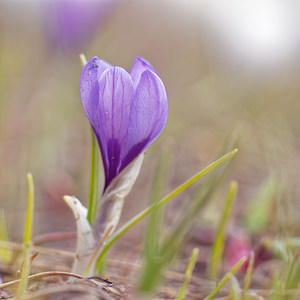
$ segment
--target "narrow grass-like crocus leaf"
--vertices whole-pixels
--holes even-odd
[[[211,164],[207,167],[196,174],[179,186],[166,196],[157,203],[155,203],[145,209],[130,220],[126,223],[120,228],[110,237],[106,240],[100,253],[97,266],[98,268],[98,265],[104,255],[112,245],[132,227],[140,221],[150,213],[157,207],[161,207],[168,203],[173,198],[178,195],[194,183],[207,174],[219,166],[223,164],[229,160],[237,153],[238,149],[234,149],[234,150],[228,153],[222,157]]]
[[[190,232],[192,232],[195,222],[193,222],[197,216],[201,209],[211,198],[216,188],[223,178],[226,171],[219,169],[207,178],[202,183],[199,187],[197,191],[190,201],[190,204],[187,208],[187,210],[178,223],[169,237],[165,239],[164,243],[162,247],[162,255],[164,259],[164,264],[168,263],[173,259],[174,259],[180,248],[188,237]],[[177,251],[173,251],[176,249]]]
[[[91,137],[92,141],[91,150],[91,158],[90,179],[89,192],[88,213],[87,218],[91,225],[92,224],[93,224],[97,211],[98,204],[99,186],[99,153],[97,139],[92,128],[91,129]]]
[[[247,258],[246,257],[242,257],[232,268],[229,272],[225,274],[225,275],[216,287],[208,296],[204,298],[204,300],[208,300],[213,299],[213,298],[229,280],[239,269],[245,262]]]
[[[242,293],[242,298],[243,300],[246,296],[246,294],[250,286],[253,272],[254,268],[255,256],[253,250],[250,254],[249,263],[247,269],[245,278],[244,283],[244,285]]]
[[[105,271],[106,265],[106,255],[105,255],[100,263],[99,267],[96,271],[95,274],[97,274],[97,276],[102,277]]]
[[[188,284],[192,274],[199,252],[199,250],[198,248],[194,248],[190,257],[189,261],[185,274],[185,278],[183,283],[176,300],[183,300],[185,296]]]
[[[160,236],[157,232],[161,232],[161,227],[163,226],[162,221],[162,210],[158,209],[154,209],[150,216],[147,231],[145,245],[145,252],[146,258],[152,257],[156,255],[159,249],[160,240]],[[157,204],[162,197],[164,193],[164,189],[166,185],[168,171],[169,169],[169,161],[170,153],[164,152],[161,156],[158,163],[154,177],[154,182],[151,191],[151,195],[150,204]]]
[[[162,248],[163,258],[164,256],[164,262],[167,263],[175,257],[176,253],[174,250],[179,248],[185,241],[188,237],[190,232],[192,232],[195,222],[193,222],[204,205],[209,201],[216,190],[216,188],[226,176],[225,177],[228,168],[224,169],[224,167],[220,168],[204,180],[198,188],[195,194],[190,201],[185,213],[174,229],[170,236],[166,239]],[[228,142],[231,145],[237,145],[239,141],[233,141],[229,138],[228,138],[218,152],[219,154],[217,157],[223,153],[235,147],[228,147]]]
[[[259,232],[266,227],[268,223],[271,210],[270,207],[274,203],[275,197],[278,192],[279,186],[277,181],[276,181],[274,176],[270,176],[262,185],[251,203],[250,207],[247,209],[247,213],[245,216],[245,224],[249,231],[254,234]]]
[[[97,211],[98,202],[99,186],[99,166],[100,162],[99,147],[98,145],[96,136],[91,126],[91,154],[90,177],[89,190],[88,213],[87,218],[91,225],[92,224],[96,215]],[[84,54],[80,54],[80,59],[83,66],[87,65],[87,60]]]
[[[7,225],[5,215],[3,211],[1,211],[0,216],[0,240],[3,241],[7,241],[9,240],[8,236]],[[0,249],[0,256],[2,261],[6,263],[8,263],[11,261],[12,257],[12,251],[8,249]]]
[[[230,281],[231,279],[230,291],[229,289],[230,297],[231,297],[230,300],[244,300],[241,295],[241,290],[238,282],[235,276],[231,276]]]
[[[295,256],[293,260],[292,260],[290,264],[290,268],[285,283],[285,291],[295,289],[298,287],[300,280],[300,258]],[[296,298],[293,296],[287,296],[286,295],[285,300],[291,300]]]
[[[272,286],[272,291],[274,291],[268,298],[268,300],[280,300],[282,299],[281,296],[283,293],[283,285],[279,277],[279,275],[278,270],[274,272]]]
[[[236,195],[237,189],[237,183],[234,181],[230,183],[230,184],[228,192],[227,197],[221,217],[220,221],[218,225],[215,240],[213,246],[210,262],[209,269],[209,274],[211,279],[215,279],[218,275],[223,254],[225,238],[225,228],[231,211],[232,205]]]
[[[155,285],[160,279],[161,261],[161,254],[160,252],[162,236],[163,226],[163,210],[156,206],[153,210],[149,217],[148,225],[145,236],[144,257],[144,263],[141,272],[139,287],[139,291],[143,293],[150,293],[154,289]],[[157,204],[160,199],[162,198],[166,184],[167,175],[169,162],[169,153],[163,152],[157,164],[156,171],[155,171],[153,184],[151,189],[150,204]]]
[[[32,229],[33,221],[34,199],[34,188],[32,176],[29,172],[27,175],[27,183],[28,187],[27,198],[27,205],[25,223],[24,227],[23,248],[23,264],[21,270],[21,280],[17,291],[18,297],[22,297],[26,291],[28,283],[28,278],[30,271],[30,256],[32,245]]]
[[[143,272],[140,290],[148,293],[155,288],[155,286],[160,280],[163,269],[174,260],[180,249],[189,235],[188,233],[192,231],[192,229],[195,224],[194,220],[203,206],[210,198],[223,177],[227,169],[223,169],[219,168],[201,184],[196,193],[189,202],[185,212],[179,220],[178,224],[174,224],[174,228],[168,238],[164,238],[161,242],[157,250],[158,246],[154,247],[152,242],[151,249],[156,248],[157,252],[152,255],[153,259],[146,259],[145,273],[147,269],[147,277]],[[151,216],[159,212],[159,209],[155,209],[151,214]],[[156,231],[155,236],[158,237],[159,235]],[[158,222],[155,222],[155,226],[158,226]],[[156,176],[157,179],[160,176]],[[152,229],[153,224],[151,224]]]

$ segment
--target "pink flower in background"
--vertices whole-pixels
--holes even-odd
[[[237,232],[229,236],[226,244],[225,251],[225,255],[228,265],[228,269],[230,269],[243,257],[248,258],[242,266],[241,271],[245,272],[248,267],[250,259],[250,253],[253,252],[254,256],[254,268],[263,263],[274,258],[275,258],[274,249],[272,249],[272,243],[268,243],[263,240],[253,249],[251,245],[249,236],[243,232]]]
[[[243,256],[247,257],[247,261],[243,264],[243,270],[247,264],[250,255],[251,249],[251,245],[249,239],[247,235],[239,232],[238,234],[233,235],[229,236],[228,241],[227,239],[225,250],[225,254],[227,261],[229,265],[229,269],[235,265]]]

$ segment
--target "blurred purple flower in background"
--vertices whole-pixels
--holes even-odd
[[[86,45],[97,31],[98,28],[106,21],[110,14],[120,1],[118,0],[49,0],[44,7],[46,11],[46,25],[50,38],[51,42],[54,46],[58,46],[70,51],[77,51],[81,52]]]
[[[83,107],[96,135],[101,151],[105,174],[105,184],[104,191],[115,177],[152,143],[159,135],[165,126],[167,119],[168,107],[166,91],[163,83],[152,66],[146,61],[141,58],[137,57],[129,73],[121,67],[113,66],[95,56],[86,65],[81,72],[80,83],[80,90]]]

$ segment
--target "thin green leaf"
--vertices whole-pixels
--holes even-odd
[[[144,259],[144,266],[141,272],[139,287],[139,291],[145,293],[150,293],[154,288],[156,284],[159,280],[161,276],[161,270],[162,268],[160,248],[161,248],[161,240],[163,228],[163,210],[157,206],[159,200],[162,198],[166,184],[167,175],[169,162],[169,153],[164,152],[161,156],[158,162],[154,176],[154,180],[152,188],[150,203],[156,206],[150,214],[147,229],[145,236]]]
[[[185,212],[175,228],[171,234],[169,238],[165,239],[164,246],[163,244],[162,250],[164,261],[164,265],[174,259],[180,248],[188,237],[190,232],[192,232],[195,222],[193,222],[197,216],[201,209],[211,198],[217,186],[221,181],[225,173],[223,169],[221,173],[219,169],[210,176],[205,180],[203,182],[196,193],[190,201],[190,204],[187,208],[187,212]]]
[[[295,289],[298,287],[300,280],[300,261],[299,257],[295,257],[291,263],[290,262],[290,267],[287,278],[285,282],[285,291]],[[296,298],[293,296],[286,296],[285,300],[291,300]]]
[[[253,251],[251,251],[249,261],[244,282],[244,287],[242,293],[242,299],[246,299],[246,294],[250,286],[253,272],[254,268],[255,256]]]
[[[163,226],[162,221],[162,211],[158,206],[153,209],[152,213],[150,214],[146,237],[145,252],[146,258],[156,256],[159,250],[160,239],[159,241],[160,235],[157,233],[161,232],[162,226]],[[169,163],[169,153],[162,153],[158,163],[154,177],[153,188],[152,186],[151,192],[150,205],[154,205],[158,204],[160,199],[163,197],[164,191],[166,185]]]
[[[212,197],[217,187],[225,176],[228,169],[220,168],[217,170],[202,182],[197,191],[190,201],[185,213],[182,215],[182,219],[178,223],[169,238],[166,239],[162,249],[164,259],[164,263],[168,263],[170,260],[174,259],[180,248],[188,237],[190,232],[192,232],[195,222],[193,222],[202,208]],[[232,145],[236,145],[240,142],[237,140],[233,141],[230,137],[226,138],[221,150],[219,151],[219,155],[225,152],[229,147],[229,143],[232,150]]]
[[[221,219],[218,225],[215,240],[213,245],[212,252],[209,267],[209,274],[211,279],[215,279],[218,275],[223,254],[225,238],[225,229],[227,222],[228,218],[229,218],[233,202],[235,198],[237,190],[237,184],[234,180],[230,184],[229,188],[222,215],[221,214]]]
[[[97,211],[98,204],[99,188],[99,160],[100,156],[99,153],[99,149],[96,136],[91,126],[91,137],[92,141],[91,150],[91,156],[90,177],[89,194],[88,209],[88,213],[87,218],[91,225],[92,224],[95,218]]]
[[[231,276],[230,281],[231,279],[231,284],[229,292],[231,297],[231,299],[229,300],[240,300],[242,299],[241,294],[241,290],[238,282],[235,276]]]
[[[175,189],[165,197],[156,204],[154,204],[145,209],[130,220],[120,228],[109,238],[105,242],[101,252],[99,258],[98,262],[100,262],[103,256],[114,243],[132,227],[140,221],[145,217],[152,211],[157,207],[161,207],[169,202],[173,198],[182,192],[194,183],[207,174],[219,166],[223,164],[232,158],[239,150],[235,149],[214,162],[204,169],[196,174],[185,182]]]
[[[278,190],[278,184],[274,176],[270,176],[262,185],[258,191],[251,204],[249,208],[245,217],[245,225],[252,234],[256,233],[260,231],[266,227],[268,223],[271,210],[270,208],[273,203],[276,194]]]
[[[32,229],[33,221],[34,199],[34,188],[32,176],[29,172],[27,175],[27,183],[28,187],[27,198],[27,205],[25,223],[24,227],[23,248],[23,264],[21,270],[21,280],[17,291],[18,297],[21,297],[26,291],[28,283],[28,278],[30,271],[30,258],[32,246]]]
[[[3,211],[1,211],[0,228],[0,240],[5,241],[9,241],[8,235],[7,226],[5,215]],[[8,263],[11,261],[12,257],[12,251],[8,249],[2,249],[1,247],[0,252],[0,256],[2,261],[6,263]]]
[[[100,277],[102,277],[105,271],[106,265],[106,255],[105,255],[100,263],[99,268],[97,270],[96,274]]]
[[[199,250],[198,248],[194,248],[190,257],[189,261],[185,274],[185,278],[180,291],[177,297],[177,300],[183,300],[185,296],[188,284],[192,274],[199,252]]]
[[[208,300],[213,299],[213,298],[229,280],[239,269],[244,263],[246,261],[246,257],[242,257],[233,267],[229,272],[225,274],[225,275],[218,285],[216,287],[208,296],[204,298],[204,300]]]
[[[280,279],[279,280],[279,275],[278,271],[279,270],[275,271],[273,278],[272,288],[271,290],[273,291],[269,297],[268,296],[268,300],[280,300],[282,299],[281,295],[283,294],[283,285]]]

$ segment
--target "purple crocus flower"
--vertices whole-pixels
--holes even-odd
[[[93,36],[110,15],[119,3],[119,0],[49,0],[44,2],[45,18],[47,32],[50,36],[50,40],[53,45],[56,46],[62,47],[62,49],[76,52],[76,53],[82,51],[90,41]]]
[[[168,107],[166,91],[163,83],[152,66],[145,60],[139,57],[136,58],[130,72],[128,72],[122,68],[117,66],[113,66],[95,56],[86,64],[81,73],[80,82],[80,90],[83,107],[96,135],[101,151],[105,174],[105,181],[104,192],[114,178],[153,142],[158,137],[165,126],[167,119]]]

